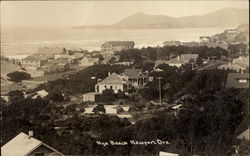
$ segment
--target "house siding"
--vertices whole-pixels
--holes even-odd
[[[44,153],[44,156],[61,156],[61,155],[57,153],[43,145],[40,146],[34,150],[34,151],[27,155],[30,156],[37,156],[34,154],[43,153]]]

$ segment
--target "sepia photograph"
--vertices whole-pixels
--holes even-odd
[[[0,116],[1,122],[1,156],[250,156],[250,150],[249,53],[249,0],[95,0],[4,0],[0,2],[1,9],[0,19],[1,23],[0,34],[1,72],[1,103]]]

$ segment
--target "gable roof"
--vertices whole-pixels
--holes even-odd
[[[142,69],[125,69],[124,73],[127,77],[132,78],[137,78],[141,75]]]
[[[55,47],[40,47],[42,48],[38,48],[37,53],[38,54],[49,54],[49,55],[53,54],[57,54],[61,53],[66,52],[66,49],[65,48]]]
[[[88,57],[84,57],[79,61],[85,61],[86,60],[90,62],[95,62],[96,64],[99,60],[99,58],[94,58]]]
[[[100,84],[125,84],[130,83],[121,77],[123,76],[119,76],[118,74],[114,73],[111,74],[111,75],[107,77],[103,80],[100,82],[97,83]]]
[[[114,46],[134,46],[135,45],[134,41],[107,41],[109,42],[105,42],[105,43],[101,45],[103,46],[107,44]]]
[[[227,79],[226,88],[249,88],[249,73],[228,73]],[[239,79],[247,79],[247,82],[245,83],[239,83]]]
[[[36,139],[32,137],[30,137],[26,134],[22,132],[19,134],[3,146],[1,148],[1,155],[4,156],[26,156],[33,151],[42,145],[45,146],[55,152],[62,156],[64,155],[53,148],[45,144],[39,140]]]
[[[186,62],[178,56],[168,61],[167,64],[185,64]]]
[[[250,132],[249,128],[247,129],[235,138],[239,139],[243,139],[243,138],[249,141],[250,141]]]

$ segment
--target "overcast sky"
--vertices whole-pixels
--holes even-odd
[[[248,0],[244,0],[214,1],[210,0],[204,1],[191,1],[72,1],[23,1],[19,2],[11,1],[1,1],[1,25],[84,25],[107,24],[112,24],[119,21],[124,18],[133,14],[137,12],[143,12],[148,14],[159,15],[166,15],[174,17],[179,17],[193,15],[199,15],[207,13],[224,8],[228,7],[243,8],[248,8]]]

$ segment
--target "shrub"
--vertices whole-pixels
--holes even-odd
[[[16,71],[14,72],[8,73],[7,76],[8,76],[10,81],[15,82],[21,82],[23,80],[27,80],[31,79],[31,78],[30,74],[29,74],[25,72],[20,72]]]

